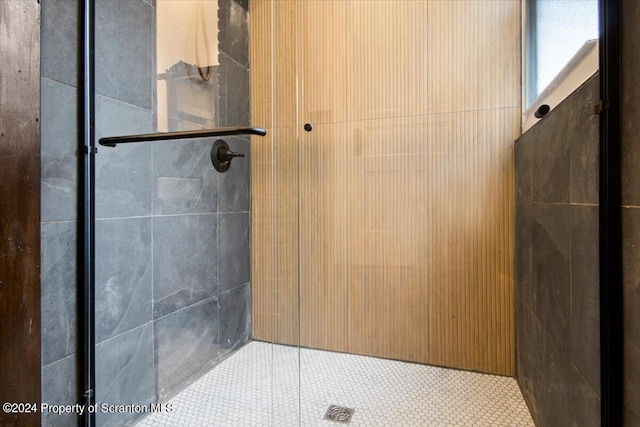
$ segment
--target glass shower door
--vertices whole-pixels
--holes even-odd
[[[251,256],[251,240],[267,239],[266,245],[277,246],[272,231],[286,216],[276,208],[276,195],[252,197],[250,173],[261,174],[252,151],[273,150],[275,137],[280,131],[252,116],[250,98],[249,14],[247,1],[187,0],[104,0],[96,2],[96,139],[116,136],[254,126],[269,128],[267,136],[250,141],[248,135],[222,136],[230,150],[245,156],[233,158],[226,173],[217,172],[212,164],[214,138],[188,138],[121,144],[114,147],[100,147],[96,159],[96,322],[96,419],[98,425],[154,425],[160,421],[172,425],[296,425],[298,417],[298,379],[297,324],[289,324],[287,347],[274,347],[268,334],[281,334],[274,307],[291,303],[280,299],[277,292],[264,295],[260,309],[255,308],[256,293],[260,293],[260,277],[252,280],[252,262],[260,264],[260,254]],[[282,272],[284,261],[264,275],[276,283],[276,288],[295,286],[296,276]],[[295,265],[295,257],[276,247],[288,266]],[[267,175],[274,178],[281,170],[268,165]],[[253,319],[262,316],[259,332]],[[264,229],[251,224],[264,219]]]

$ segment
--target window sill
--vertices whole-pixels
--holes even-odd
[[[522,114],[522,134],[531,128],[539,119],[534,116],[535,111],[543,104],[547,104],[552,110],[561,102],[578,88],[598,71],[599,65],[599,58],[598,41],[595,39],[586,42],[544,90],[540,94],[536,99]]]

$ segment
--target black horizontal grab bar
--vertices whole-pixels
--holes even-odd
[[[229,128],[207,129],[203,130],[183,131],[143,134],[121,136],[100,138],[99,144],[104,146],[115,147],[117,144],[154,141],[165,140],[201,138],[223,136],[244,135],[251,135],[266,136],[266,129],[255,127],[227,127]]]

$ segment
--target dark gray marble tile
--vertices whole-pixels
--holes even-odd
[[[219,305],[220,309],[219,322],[220,327],[219,336],[219,345],[222,352],[229,352],[239,349],[250,341],[251,329],[251,291],[249,282],[245,284],[219,295]]]
[[[148,405],[155,401],[154,355],[152,324],[147,324],[122,334],[96,345],[96,403],[114,405]],[[116,413],[97,411],[96,416],[97,425],[104,426],[117,426],[128,425],[144,414],[132,412]]]
[[[570,249],[571,215],[567,205],[534,204],[532,215],[532,245],[533,249],[532,262],[532,279],[534,294],[533,314],[542,322],[548,332],[562,349],[568,353],[569,349],[569,334],[571,325],[570,275]]]
[[[76,377],[76,372],[80,364],[76,353],[42,367],[41,373],[42,389],[42,395],[41,402],[51,405],[72,405],[77,403],[81,403],[78,393],[80,386]],[[57,414],[52,411],[43,411],[41,415],[42,426],[61,427],[80,426],[81,419],[76,413]]]
[[[633,426],[640,425],[634,421],[640,420],[640,409],[636,403],[640,397],[640,344],[631,337],[625,331],[624,354],[624,393],[625,397],[624,412],[625,425],[631,425]],[[637,309],[635,321],[637,322]]]
[[[107,218],[150,215],[151,211],[152,197],[152,177],[151,170],[152,158],[151,143],[122,144],[112,148],[100,146],[96,158],[96,218]],[[117,101],[98,96],[96,100],[96,138],[152,132],[152,113]]]
[[[535,144],[539,134],[537,126],[533,126],[530,130],[519,138],[514,145],[515,167],[515,196],[516,202],[530,202],[532,196],[531,192],[532,190],[533,170],[532,157],[533,145]]]
[[[640,400],[640,208],[625,208],[622,213],[623,239],[623,262],[624,334],[624,361],[625,383],[624,389],[625,397],[625,420],[636,420],[640,418],[640,411],[635,403]]]
[[[238,138],[229,137],[224,139],[229,145],[231,150],[245,154],[245,158],[236,158],[232,161],[231,166],[226,172],[219,174],[219,212],[241,212],[250,210],[250,189],[251,185],[250,178],[251,152],[251,146],[250,141]]]
[[[217,243],[218,231],[216,214],[201,214],[197,215],[162,217],[153,218],[153,259],[154,281],[153,289],[154,303],[154,319],[218,294],[218,266],[219,258],[217,250]]]
[[[81,67],[79,25],[81,12],[79,0],[41,0],[41,77],[46,78],[77,87],[79,86],[79,68]]]
[[[521,389],[531,393],[534,391],[536,384],[539,380],[539,370],[544,360],[541,348],[545,333],[544,328],[531,312],[530,309],[525,306],[520,298],[515,298],[515,304],[516,358],[516,377]],[[533,394],[529,398],[534,399]]]
[[[635,0],[622,0],[622,26],[621,63],[622,67],[621,96],[621,148],[622,160],[621,164],[622,182],[622,205],[640,206],[640,170],[638,166],[640,162],[640,123],[637,119],[640,115],[640,75],[637,71],[640,66],[640,57],[636,54],[640,49],[640,10]]]
[[[640,414],[633,403],[629,404],[628,405],[625,401],[625,405],[623,409],[623,425],[628,426],[635,426],[640,425]]]
[[[515,294],[522,299],[524,304],[533,309],[532,256],[533,258],[532,231],[532,203],[517,202],[515,212],[515,251],[514,255],[515,271]]]
[[[250,216],[248,212],[246,213],[219,214],[219,240],[218,247],[219,259],[220,293],[234,288],[239,285],[250,281],[250,249],[249,242]]]
[[[570,170],[569,129],[568,122],[571,110],[570,102],[565,100],[535,125],[538,133],[532,147],[532,165],[533,169],[532,192],[532,200],[536,202],[569,203]]]
[[[164,144],[158,143],[153,146],[154,167],[154,214],[216,213],[218,206],[218,184],[219,174],[214,168],[211,161],[210,153],[213,143],[213,139],[199,139],[195,140],[173,141]]]
[[[248,5],[239,3],[235,1],[219,0],[218,19],[219,30],[218,35],[218,49],[232,58],[244,67],[248,67],[249,61],[249,39],[248,16]]]
[[[640,163],[640,121],[636,120],[640,112],[640,75],[637,71],[640,64],[640,57],[636,54],[640,48],[640,9],[636,0],[623,0],[621,17],[622,21],[622,55],[622,97],[621,101],[622,125],[621,145],[622,157],[622,201],[624,205],[640,206],[640,171],[638,167]],[[624,425],[632,426],[640,425],[640,409],[637,403],[640,399],[640,282],[640,209],[623,209],[623,264],[624,308],[624,370],[625,374],[624,395]]]
[[[76,88],[46,79],[41,79],[41,108],[42,120],[41,149],[41,221],[72,220],[77,219],[78,151],[79,137],[77,99],[78,94]]]
[[[579,206],[575,205],[570,207],[572,219],[571,240],[571,342],[571,361],[593,390],[600,390],[600,351],[599,330],[600,326],[599,312],[600,308],[599,299],[599,208],[595,206]]]
[[[537,416],[534,420],[536,425],[549,426],[571,426],[572,412],[572,402],[575,393],[574,388],[572,367],[564,351],[558,346],[550,335],[545,333],[542,337],[542,341],[536,342],[539,346],[537,350],[541,356],[537,359],[540,365],[534,367],[535,379],[533,387],[533,393],[536,397]]]
[[[219,360],[220,354],[217,344],[218,334],[218,320],[219,310],[217,297],[185,308],[155,321],[154,326],[157,374],[157,391],[159,400],[164,401],[178,392],[208,370]]]
[[[153,90],[155,83],[155,74],[152,68],[155,51],[155,9],[141,0],[97,0],[96,5],[96,33],[95,50],[96,72],[96,93],[102,95],[150,110],[152,110]]]
[[[151,218],[101,220],[96,222],[96,294],[95,299],[96,309],[95,327],[96,341],[101,342],[152,321],[152,275],[151,242]]]
[[[593,110],[599,99],[599,75],[596,75],[571,95],[569,100],[571,107],[568,124],[570,128],[569,133],[571,156],[570,198],[572,203],[586,203],[597,204],[599,200],[599,123],[600,117],[594,114]]]
[[[45,365],[77,352],[77,324],[78,320],[76,314],[77,288],[76,266],[77,246],[76,238],[77,222],[42,223],[41,230],[41,333],[42,364]]]
[[[576,369],[572,369],[573,380],[571,385],[573,393],[571,397],[571,411],[572,425],[582,427],[596,427],[600,426],[601,414],[601,401],[599,395],[599,388],[594,390]]]
[[[220,126],[246,126],[250,125],[250,90],[249,73],[248,69],[243,67],[224,53],[219,53],[219,80],[220,84],[219,95],[219,120]]]

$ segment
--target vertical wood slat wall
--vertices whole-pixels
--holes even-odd
[[[520,131],[520,2],[516,0],[405,1],[391,0],[332,1],[252,0],[250,13],[251,29],[252,123],[269,128],[269,138],[252,141],[252,248],[253,332],[256,339],[510,375],[514,371],[513,304],[513,143]],[[302,131],[303,123],[313,123],[313,132]]]

